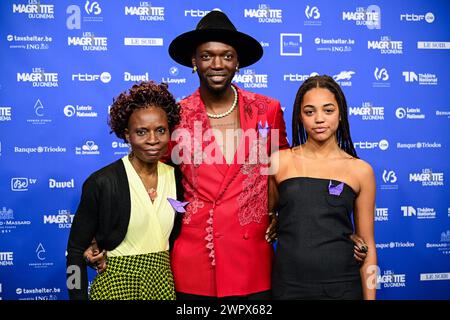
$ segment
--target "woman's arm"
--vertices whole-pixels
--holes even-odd
[[[66,266],[67,284],[70,300],[88,300],[88,282],[86,266],[86,262],[83,253],[89,247],[97,229],[97,222],[98,218],[97,191],[93,179],[88,179],[83,186],[81,199],[71,227],[67,248]]]
[[[369,300],[373,300],[376,298],[377,264],[377,257],[374,236],[374,220],[375,198],[376,188],[375,183],[375,179],[372,167],[367,163],[361,160],[359,160],[357,171],[358,181],[359,179],[360,190],[355,202],[355,209],[354,209],[356,233],[363,238],[368,247],[367,257],[366,258],[360,269],[364,299]]]

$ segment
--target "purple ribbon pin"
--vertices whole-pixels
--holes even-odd
[[[335,186],[333,186],[331,180],[330,180],[328,188],[329,192],[329,194],[333,195],[338,196],[342,193],[344,185],[344,183],[342,182],[339,184]]]
[[[182,202],[175,199],[169,198],[167,198],[167,199],[175,211],[179,213],[185,213],[186,211],[184,207],[185,206],[190,202]]]
[[[258,126],[258,130],[259,132],[261,137],[266,138],[267,138],[270,127],[267,122],[266,120],[265,125],[264,127],[261,121],[259,121]]]

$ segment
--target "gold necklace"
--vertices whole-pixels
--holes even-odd
[[[134,157],[134,155],[132,151],[128,156],[129,160],[135,171],[139,177],[145,189],[152,201],[152,202],[156,199],[157,195],[157,190],[153,187],[148,188],[146,185],[144,180],[141,175],[136,168],[132,161]],[[158,172],[157,170],[156,172]]]
[[[237,104],[238,100],[238,95],[236,90],[234,86],[232,85],[231,85],[234,95],[234,99],[232,104],[230,108],[225,112],[220,114],[211,114],[207,112],[206,112],[208,117],[211,118],[217,119],[222,118],[230,114],[235,108]]]
[[[157,196],[157,192],[156,188],[152,187],[147,187],[144,181],[144,180],[138,172],[138,175],[140,178],[143,184],[145,189],[149,196],[153,203]]]

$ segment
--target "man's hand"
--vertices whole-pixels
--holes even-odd
[[[368,247],[365,243],[364,240],[357,235],[356,234],[352,234],[348,237],[353,241],[354,245],[354,257],[357,262],[361,264],[365,262],[364,261],[367,255]]]
[[[266,232],[265,238],[267,242],[272,243],[276,241],[277,239],[277,232],[278,222],[278,218],[276,214],[272,212],[270,212],[269,215],[270,220],[270,224]]]
[[[85,258],[86,262],[90,267],[95,269],[99,273],[101,273],[105,271],[107,267],[106,262],[106,250],[104,250],[100,252],[96,242],[94,238],[90,246],[84,253],[83,256]]]

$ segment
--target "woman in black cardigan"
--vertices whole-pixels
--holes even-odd
[[[167,152],[171,131],[179,121],[179,107],[166,85],[150,81],[136,84],[127,92],[121,93],[114,101],[110,111],[109,123],[111,131],[130,145],[130,154],[91,174],[84,183],[80,202],[72,225],[67,248],[67,283],[70,299],[88,299],[88,285],[86,263],[83,254],[94,238],[100,250],[107,254],[108,270],[96,276],[90,291],[90,299],[176,299],[169,259],[169,241],[177,214],[173,206],[182,193],[174,168],[159,161]]]

